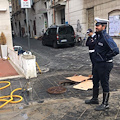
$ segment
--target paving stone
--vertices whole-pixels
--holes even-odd
[[[74,117],[66,115],[62,118],[60,119],[63,120],[78,120],[78,118],[76,117]]]
[[[109,110],[100,112],[94,111],[95,106],[97,105],[86,105],[84,102],[85,99],[91,98],[92,94],[92,90],[85,91],[74,89],[70,86],[64,86],[68,89],[65,93],[58,95],[54,95],[47,93],[47,89],[54,86],[58,86],[60,81],[66,80],[66,77],[69,77],[75,75],[73,74],[83,75],[87,75],[91,73],[90,60],[88,60],[89,56],[88,53],[88,49],[85,47],[80,47],[75,46],[74,48],[54,49],[50,47],[45,46],[40,46],[39,49],[36,49],[36,45],[34,43],[36,40],[32,39],[32,50],[36,54],[40,53],[37,57],[37,61],[40,65],[50,69],[50,71],[39,75],[38,76],[37,78],[31,79],[33,86],[33,102],[37,101],[38,102],[33,105],[34,104],[28,104],[32,102],[29,98],[29,97],[26,92],[23,93],[24,99],[22,102],[17,104],[18,105],[24,104],[22,109],[15,109],[14,114],[17,116],[13,118],[13,113],[7,113],[7,117],[11,118],[10,115],[11,114],[13,120],[15,120],[23,118],[21,115],[23,113],[28,115],[29,120],[62,120],[114,120],[116,115],[116,120],[120,119],[119,111],[119,107],[120,103],[119,104],[120,95],[119,90],[120,86],[119,75],[119,68],[117,71],[114,67],[111,73],[110,80],[110,88],[111,92],[110,103],[110,108]],[[26,87],[26,83],[29,81],[24,78],[17,78],[9,80],[12,84],[11,88],[7,88],[4,92],[4,90],[0,92],[0,95],[6,94],[8,95],[11,91],[17,87]],[[14,107],[15,103],[14,105],[8,104],[3,109]],[[102,94],[101,96],[102,90],[100,86],[100,97],[99,95],[100,103],[102,100]],[[38,43],[37,45],[41,45],[41,43],[41,41],[36,41]],[[20,94],[22,92],[17,90],[16,94]],[[0,113],[0,120],[2,120],[2,115],[4,114]],[[119,63],[114,65],[119,66]],[[21,38],[17,40],[20,42]],[[23,47],[25,47],[24,44]],[[35,45],[34,47],[33,44]]]

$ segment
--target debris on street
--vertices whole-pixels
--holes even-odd
[[[94,88],[93,87],[92,79],[91,81],[90,79],[91,77],[90,76],[88,77],[80,75],[75,75],[71,77],[67,77],[66,79],[68,79],[77,83],[80,83],[78,84],[73,86],[73,88],[77,89],[86,90]]]
[[[90,79],[90,77],[82,76],[83,75],[78,75],[76,76],[69,77],[65,78],[75,82],[82,82],[82,81]]]
[[[92,80],[89,80],[85,81],[73,86],[73,88],[78,89],[85,90],[92,89],[93,88],[93,84]]]

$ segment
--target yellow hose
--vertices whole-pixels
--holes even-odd
[[[42,73],[40,68],[37,62],[36,63],[36,64],[39,70],[40,74]]]
[[[4,102],[0,107],[1,108],[7,104],[10,103],[18,103],[22,101],[23,99],[23,97],[18,95],[13,95],[14,92],[20,90],[22,90],[22,88],[16,88],[18,89],[14,89],[11,93],[10,95],[6,96],[4,96],[0,97],[0,101],[3,102]],[[0,88],[0,90],[4,89],[11,85],[12,84],[8,81],[0,81],[0,83],[9,83],[5,86]],[[17,101],[13,101],[13,97],[21,98]],[[11,98],[8,100],[3,98]]]
[[[12,84],[8,81],[0,81],[0,83],[7,83],[9,84],[5,86],[0,88],[0,90],[6,88],[10,86]]]

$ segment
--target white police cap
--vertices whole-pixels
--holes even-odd
[[[102,18],[95,17],[96,25],[97,26],[102,24],[106,24],[110,21],[109,20],[105,19],[100,19]]]

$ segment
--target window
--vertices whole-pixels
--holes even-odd
[[[59,30],[59,34],[74,34],[74,31],[72,27],[60,27]]]
[[[113,16],[109,16],[109,35],[112,36],[120,36],[120,15],[117,15]]]
[[[46,31],[46,35],[48,35],[50,31],[50,29],[47,29]]]
[[[56,34],[56,30],[58,29],[54,28],[51,28],[50,30],[50,34],[55,35]]]

